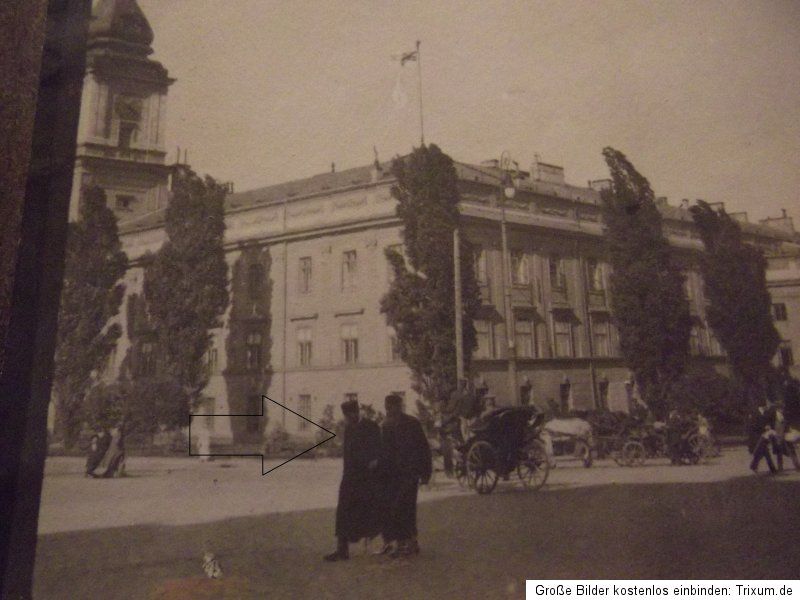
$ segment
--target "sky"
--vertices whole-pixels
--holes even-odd
[[[568,182],[578,185],[609,176],[601,152],[606,145],[623,151],[659,194],[676,204],[683,198],[725,202],[728,211],[749,211],[751,221],[789,210],[800,226],[800,2],[789,0],[755,1],[587,1],[323,0],[138,0],[155,33],[154,55],[177,80],[169,90],[167,132],[169,159],[174,159],[176,145],[188,150],[188,161],[195,170],[235,184],[238,192],[329,171],[334,161],[337,170],[371,163],[375,146],[381,161],[408,152],[420,142],[417,63],[401,64],[392,57],[411,50],[420,39],[425,142],[437,144],[456,160],[475,163],[499,156],[506,149],[525,170],[538,154],[541,161],[564,166]]]

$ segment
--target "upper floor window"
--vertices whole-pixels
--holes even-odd
[[[299,260],[299,268],[298,291],[303,294],[311,292],[312,276],[312,257],[301,257]]]
[[[593,343],[593,351],[595,356],[602,357],[611,356],[609,322],[605,316],[596,314],[591,316]]]
[[[251,299],[257,299],[263,294],[264,272],[264,268],[260,263],[249,264],[248,270],[247,283],[248,294]]]
[[[399,341],[397,335],[393,333],[390,333],[390,358],[391,362],[398,362],[402,360]]]
[[[599,262],[596,258],[587,258],[587,275],[589,287],[591,291],[604,291],[604,285],[602,268]]]
[[[342,359],[344,364],[355,364],[358,362],[359,348],[358,329],[356,325],[342,325],[341,330],[341,337]]]
[[[565,290],[567,286],[565,262],[563,258],[557,255],[552,255],[549,260],[549,273],[550,285],[552,289]]]
[[[692,280],[691,272],[683,272],[684,280],[684,291],[688,300],[694,300],[694,288]]]
[[[475,273],[475,278],[479,284],[486,284],[488,281],[487,253],[485,248],[478,248],[474,251],[473,262]]]
[[[572,326],[570,322],[565,320],[557,319],[554,322],[554,331],[555,351],[556,357],[573,357],[573,339]]]
[[[218,364],[218,352],[217,348],[212,347],[207,351],[206,356],[206,363],[209,374],[214,374],[217,372]]]
[[[357,269],[357,254],[356,250],[350,250],[343,252],[342,257],[341,285],[343,289],[348,289],[354,287],[356,283]]]
[[[246,338],[246,367],[251,370],[258,369],[262,366],[262,336],[258,333],[249,333]]]
[[[529,319],[517,318],[514,323],[515,333],[515,343],[517,354],[520,358],[534,358],[536,355],[535,330],[535,325],[533,321]]]
[[[530,283],[529,263],[527,255],[521,251],[511,251],[511,276],[513,284],[525,285]]]
[[[774,321],[786,321],[788,318],[786,305],[783,303],[776,303],[772,305],[773,309]]]
[[[476,333],[477,347],[475,354],[475,358],[494,358],[494,353],[493,340],[491,322],[484,320],[475,320],[474,325]]]
[[[310,366],[312,359],[312,343],[311,328],[301,328],[297,330],[298,356],[300,366]]]

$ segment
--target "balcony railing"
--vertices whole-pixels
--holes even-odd
[[[605,290],[589,290],[588,297],[589,309],[602,310],[607,308],[607,303]]]
[[[566,288],[552,288],[551,293],[551,301],[554,306],[569,306],[569,301],[568,294]]]
[[[511,296],[512,306],[530,307],[534,305],[534,301],[533,286],[529,283],[525,284],[519,283],[515,283],[512,285]]]

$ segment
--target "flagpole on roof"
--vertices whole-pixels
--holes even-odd
[[[418,77],[419,99],[420,124],[421,134],[421,145],[424,145],[424,132],[423,109],[422,79],[421,74],[421,57],[420,46],[421,42],[417,39],[416,46],[418,69]]]

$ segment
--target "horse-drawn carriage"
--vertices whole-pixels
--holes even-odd
[[[508,480],[513,472],[527,489],[538,489],[546,482],[549,472],[547,453],[541,435],[545,415],[532,406],[516,406],[496,409],[483,416],[471,426],[468,438],[458,449],[459,454],[454,466],[457,479],[480,494],[488,494],[494,490],[500,478]]]

